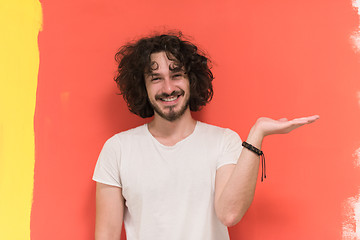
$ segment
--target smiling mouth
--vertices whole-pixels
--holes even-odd
[[[160,98],[161,101],[168,102],[174,101],[180,97],[182,95],[176,95],[178,96],[174,96],[167,98]]]
[[[180,97],[184,95],[185,92],[183,91],[177,91],[170,94],[171,95],[167,94],[163,94],[156,96],[156,100],[160,100],[164,102],[171,102],[176,100]]]

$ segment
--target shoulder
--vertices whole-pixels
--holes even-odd
[[[234,131],[228,128],[225,128],[217,126],[202,122],[199,121],[198,123],[200,131],[207,134],[212,135],[220,136],[224,137],[231,136],[235,137],[239,135]]]
[[[116,134],[111,137],[105,142],[105,146],[107,146],[111,148],[118,148],[121,144],[123,141],[127,142],[133,139],[138,139],[136,138],[142,137],[146,135],[146,124],[139,126]]]
[[[206,139],[206,141],[215,141],[218,145],[223,147],[234,144],[237,145],[241,144],[242,141],[238,133],[228,128],[225,128],[205,123],[199,122],[200,135],[202,136],[202,139]]]
[[[124,131],[116,134],[111,137],[108,141],[117,141],[126,138],[133,138],[140,137],[146,135],[146,129],[147,125],[145,124],[131,129],[129,129]]]

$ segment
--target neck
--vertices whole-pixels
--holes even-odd
[[[183,115],[179,118],[174,121],[170,122],[170,121],[164,119],[155,113],[154,119],[148,124],[148,128],[151,134],[161,143],[165,145],[173,145],[190,135],[193,132],[196,125],[196,121],[192,117],[189,109],[187,109]]]

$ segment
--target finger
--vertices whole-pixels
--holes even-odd
[[[313,115],[315,116],[312,116],[305,118],[307,121],[306,125],[307,124],[312,123],[316,121],[318,118],[319,120],[319,116],[317,115]]]
[[[288,121],[288,119],[286,118],[282,118],[277,121],[284,122]]]
[[[314,116],[307,117],[297,118],[292,120],[291,122],[295,124],[306,124],[311,123],[317,120],[318,118],[319,120],[319,116],[318,115],[314,115]]]
[[[290,121],[292,123],[290,124],[297,125],[302,125],[307,124],[309,120],[306,118],[298,118],[294,119]]]
[[[315,122],[319,117],[317,116],[310,116],[312,117],[296,118],[288,122],[292,123],[290,124],[296,128],[301,127],[301,126]]]
[[[309,121],[313,122],[319,119],[321,117],[318,115],[313,115],[315,116],[310,116],[309,119]]]

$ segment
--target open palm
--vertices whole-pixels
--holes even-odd
[[[275,134],[284,134],[288,133],[297,128],[306,124],[308,124],[312,123],[318,119],[319,119],[319,115],[315,115],[313,116],[307,117],[297,118],[290,120],[284,118],[277,120],[272,119],[270,118],[262,117],[258,119],[256,123],[263,133],[264,136]]]

